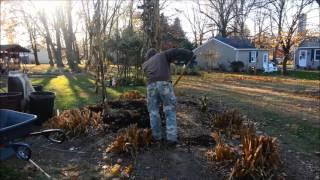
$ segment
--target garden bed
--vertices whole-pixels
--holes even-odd
[[[208,152],[215,150],[216,142],[210,133],[226,128],[223,123],[217,130],[218,125],[213,123],[212,118],[223,119],[223,114],[229,108],[222,104],[211,101],[204,103],[200,99],[190,96],[178,97],[177,114],[178,131],[180,143],[175,147],[168,146],[165,142],[149,144],[147,139],[146,144],[141,144],[139,140],[134,147],[135,141],[130,140],[130,132],[137,132],[137,136],[148,128],[148,116],[146,103],[145,99],[118,100],[110,101],[107,106],[97,105],[62,112],[60,116],[71,118],[71,116],[78,116],[79,122],[88,124],[80,126],[71,127],[65,131],[76,130],[78,133],[68,133],[69,137],[68,141],[62,144],[54,146],[43,139],[39,138],[33,138],[29,139],[33,144],[33,160],[35,161],[53,177],[59,179],[87,179],[94,178],[96,179],[118,177],[122,178],[153,179],[171,178],[194,179],[223,179],[229,177],[234,166],[235,161],[231,162],[230,160],[220,161],[215,160],[215,156],[208,156]],[[312,173],[303,171],[295,172],[297,167],[289,166],[298,159],[292,154],[285,151],[281,151],[280,157],[285,156],[284,163],[278,166],[277,172],[276,176],[294,178],[292,174],[298,179],[303,177],[313,177]],[[30,179],[37,179],[43,177],[42,173],[38,171],[32,166],[25,162],[12,158],[6,162],[10,168],[19,169],[23,169],[19,173],[23,174]],[[238,151],[241,149],[241,139],[237,136],[223,132],[220,132],[232,138],[225,138],[224,143]],[[125,136],[122,151],[110,151],[110,147],[122,136]],[[207,110],[203,113],[203,104],[207,104]],[[58,128],[57,123],[50,124],[50,120],[48,125],[54,125]],[[239,116],[240,119],[246,116]],[[240,154],[235,157],[240,158]],[[132,129],[128,131],[127,127]],[[137,124],[136,128],[133,124]]]

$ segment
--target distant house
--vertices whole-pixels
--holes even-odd
[[[209,40],[201,46],[193,50],[197,57],[197,61],[200,68],[205,69],[223,69],[230,70],[230,63],[234,61],[239,61],[243,62],[244,66],[243,70],[247,70],[252,67],[268,72],[276,70],[276,67],[273,66],[269,60],[268,50],[255,48],[249,40],[238,38],[230,38],[216,37]]]
[[[295,68],[299,69],[306,69],[304,68],[311,69],[315,69],[320,68],[320,38],[318,37],[312,37],[314,38],[309,38],[301,42],[297,48],[295,49],[294,56],[294,60]]]
[[[49,58],[47,49],[43,47],[39,46],[38,47],[37,51],[38,59],[40,64],[49,64]],[[32,62],[30,63],[35,63],[35,58],[33,52],[34,51],[30,48],[31,53],[29,55],[29,60]]]
[[[0,74],[1,74],[10,70],[15,70],[20,68],[20,63],[27,59],[27,55],[30,51],[27,49],[17,44],[8,44],[6,45],[0,45]]]

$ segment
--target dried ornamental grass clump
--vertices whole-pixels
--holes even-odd
[[[214,132],[213,134],[212,132],[212,136],[215,140],[217,144],[214,150],[210,150],[207,152],[207,156],[209,160],[214,160],[220,162],[220,161],[231,160],[235,160],[236,158],[236,153],[230,146],[225,143],[224,142],[221,137],[219,133]]]
[[[267,136],[257,136],[253,134],[249,134],[244,137],[242,141],[243,145],[243,154],[241,158],[237,160],[236,164],[234,166],[230,175],[230,179],[235,178],[243,177],[253,179],[264,177],[269,177],[275,169],[276,171],[281,162],[279,155],[279,148],[277,143],[276,138]]]
[[[118,136],[115,140],[106,150],[108,152],[122,153],[123,152],[130,152],[134,151],[135,152],[140,148],[150,145],[152,140],[152,136],[151,129],[146,129],[138,128],[136,124],[134,124],[123,130]]]
[[[136,90],[131,90],[133,91],[124,92],[126,93],[121,94],[119,98],[122,100],[130,100],[143,98],[143,97],[140,93],[140,92]]]
[[[85,108],[81,109],[72,109],[63,111],[60,116],[56,116],[50,119],[46,125],[47,127],[54,128],[60,128],[66,130],[67,135],[76,136],[80,135],[81,134],[85,134],[89,132],[90,128],[101,129],[103,128],[103,123],[101,115],[101,112],[94,112],[88,109],[88,108]]]
[[[234,133],[238,134],[241,132],[239,132],[243,124],[244,119],[243,117],[238,110],[237,110],[231,109],[233,110],[227,110],[221,113],[217,114],[214,115],[213,120],[213,124],[214,128],[217,128],[223,131],[227,131],[231,133],[231,134]]]

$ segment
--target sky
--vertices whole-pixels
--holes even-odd
[[[182,13],[178,13],[175,9],[178,9],[183,12],[188,13],[186,12],[192,13],[191,9],[192,5],[192,0],[168,0],[165,5],[165,9],[162,11],[165,15],[169,17],[169,20],[173,21],[175,17],[179,17],[181,21],[181,25],[183,29],[186,33],[186,35],[191,41],[193,37],[191,30],[190,25],[185,17]],[[306,12],[307,12],[307,29],[316,29],[316,28],[320,29],[320,10],[314,2],[313,7],[309,7]],[[53,14],[56,7],[62,7],[64,3],[64,0],[34,0],[37,6],[37,9],[42,9],[49,15],[48,19]],[[17,28],[16,31],[20,36],[15,38],[17,42],[24,46],[29,46],[28,37],[26,36],[26,32],[22,29]],[[254,24],[252,15],[247,19],[246,23],[252,35],[254,31]],[[7,44],[7,39],[5,33],[1,30],[1,35],[0,44]],[[81,4],[80,0],[76,3],[79,5],[74,8],[81,8]],[[30,8],[28,10],[34,13],[36,9]],[[1,6],[1,12],[0,17],[5,7]],[[208,34],[207,37],[211,37],[211,34]],[[76,17],[74,21],[77,21]],[[19,2],[18,0],[13,1]]]
[[[190,10],[192,6],[192,0],[169,0],[168,5],[166,11],[163,12],[169,16],[173,15],[173,19],[176,16],[180,18],[182,27],[187,34],[188,37],[192,38],[192,34],[190,26],[187,20],[184,15],[180,14],[175,11],[176,8],[184,12],[188,12],[186,11],[192,12]],[[320,32],[320,9],[316,3],[313,3],[311,7],[310,5],[305,11],[307,14],[307,29],[315,31],[316,29]],[[251,33],[251,36],[254,32],[254,17],[252,13],[248,18],[246,22],[246,24],[249,29]]]

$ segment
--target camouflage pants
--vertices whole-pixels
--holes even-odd
[[[148,99],[147,97],[148,105],[148,109],[150,117],[150,123],[152,131],[152,134],[154,138],[160,140],[161,138],[161,121],[159,111],[160,102],[164,103],[163,104],[163,108],[166,118],[166,130],[167,140],[173,141],[177,141],[177,135],[176,112],[176,98],[174,93],[172,84],[170,82],[164,81],[159,81],[149,84],[147,87]]]

